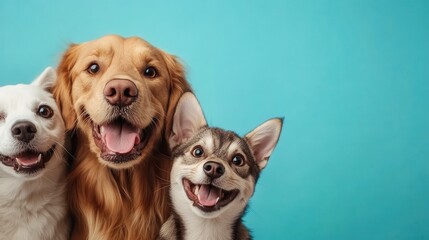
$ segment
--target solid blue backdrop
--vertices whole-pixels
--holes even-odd
[[[280,141],[260,179],[245,220],[256,239],[429,239],[429,13],[429,1],[340,1],[315,0],[243,1],[112,1],[102,0],[49,1],[45,0],[25,1],[3,0],[0,4],[0,84],[28,83],[48,65],[56,66],[62,53],[70,43],[87,41],[112,33],[128,36],[141,36],[154,45],[180,57],[186,66],[189,79],[211,125],[226,128],[244,134],[267,119],[275,116],[286,117]]]

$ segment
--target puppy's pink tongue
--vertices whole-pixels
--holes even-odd
[[[204,184],[200,186],[198,193],[198,200],[201,205],[208,207],[215,206],[217,203],[221,195],[221,189],[215,187],[210,185],[204,185]]]
[[[140,143],[139,131],[137,128],[126,122],[115,121],[115,122],[107,124],[101,126],[100,131],[101,132],[106,145],[109,150],[113,152],[122,154],[130,152],[135,145],[136,144]]]
[[[28,166],[36,164],[41,158],[41,154],[31,153],[27,153],[29,154],[23,154],[18,157],[16,157],[17,162],[21,165],[24,166]]]

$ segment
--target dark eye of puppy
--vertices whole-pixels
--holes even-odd
[[[50,118],[52,117],[54,113],[52,109],[49,106],[45,105],[41,105],[38,109],[37,114],[42,117],[45,118]]]
[[[88,66],[87,71],[91,74],[95,74],[100,70],[100,66],[96,63],[92,63]]]
[[[4,120],[6,117],[6,115],[2,112],[0,112],[0,121]]]
[[[203,156],[204,152],[203,148],[200,146],[196,146],[192,151],[192,155],[197,158],[199,158]]]
[[[158,74],[156,68],[149,66],[150,67],[146,67],[143,72],[143,75],[146,77],[150,78],[154,78],[158,76]]]
[[[244,159],[244,157],[240,154],[238,154],[234,156],[231,161],[232,163],[233,164],[237,166],[243,166],[245,162]]]

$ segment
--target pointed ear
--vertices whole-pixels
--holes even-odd
[[[57,77],[56,74],[55,70],[51,67],[47,67],[31,84],[32,85],[38,86],[42,87],[45,91],[52,92],[52,88],[55,83]]]
[[[174,114],[172,130],[169,139],[170,148],[172,149],[178,145],[183,143],[190,138],[202,127],[207,125],[206,121],[199,103],[195,96],[192,93],[188,92],[183,94],[178,103]]]
[[[77,51],[79,45],[74,45],[72,44],[64,54],[57,68],[57,73],[58,75],[57,80],[53,88],[53,95],[56,101],[60,108],[67,130],[71,130],[75,127],[77,116],[73,106],[72,93],[72,81],[71,71],[76,61],[77,57]]]
[[[261,171],[265,167],[268,162],[268,160],[278,141],[282,127],[283,119],[279,118],[275,118],[265,122],[246,135],[245,138],[249,144],[250,148],[254,155],[259,168]]]
[[[167,67],[169,73],[170,79],[169,102],[166,110],[165,125],[164,135],[167,140],[169,139],[172,128],[172,124],[176,106],[181,96],[186,92],[191,91],[191,88],[186,79],[185,74],[184,68],[177,57],[174,56],[160,50],[161,51]]]

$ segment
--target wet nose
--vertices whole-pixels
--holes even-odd
[[[221,164],[216,162],[210,161],[208,162],[206,162],[203,166],[204,171],[207,176],[214,179],[214,178],[218,178],[222,176],[223,175],[225,171],[225,167]]]
[[[37,134],[37,129],[35,125],[32,123],[28,121],[21,121],[14,124],[11,129],[12,136],[16,139],[23,142],[27,143],[31,141],[35,136],[36,132]]]
[[[111,105],[122,107],[128,106],[136,100],[138,95],[138,90],[136,86],[132,81],[123,79],[115,79],[110,81],[106,84],[103,92],[106,99]]]

